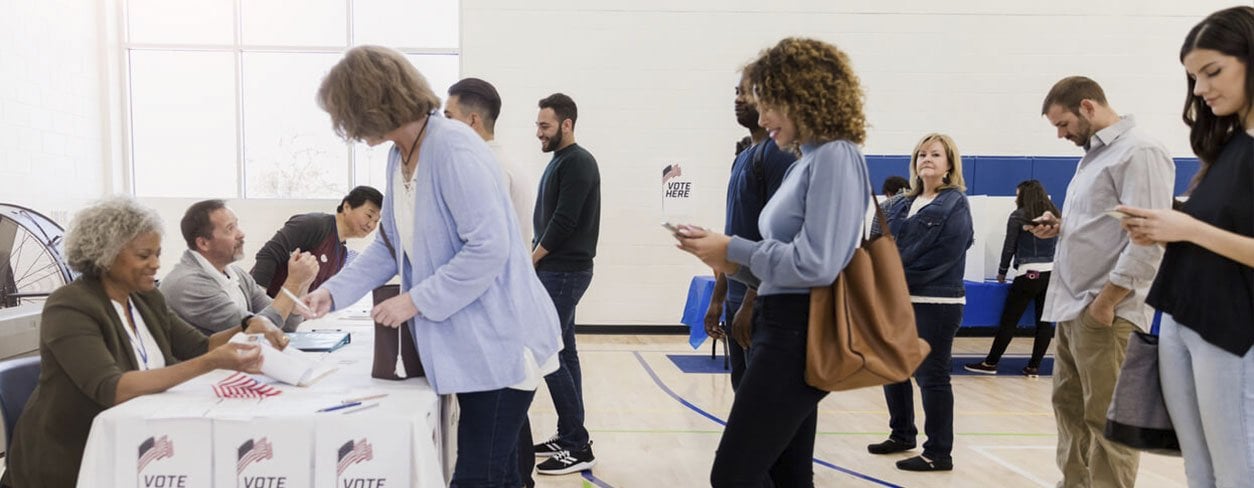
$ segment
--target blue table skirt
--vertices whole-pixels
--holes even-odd
[[[696,350],[708,337],[704,328],[704,320],[715,285],[715,278],[711,276],[695,276],[691,281],[681,323],[688,326],[690,330],[690,345]]]
[[[1009,282],[1002,284],[995,281],[976,282],[964,281],[967,301],[961,327],[997,327],[1010,286]],[[713,276],[696,276],[691,281],[681,322],[690,328],[690,344],[695,350],[708,338],[704,328],[704,319],[713,290],[715,281]],[[1032,302],[1017,323],[1021,327],[1032,327],[1034,323],[1036,303]]]

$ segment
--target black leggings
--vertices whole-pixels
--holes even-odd
[[[817,405],[828,393],[805,384],[804,378],[809,304],[809,294],[759,296],[755,302],[752,340],[747,368],[735,395],[735,399],[714,460],[710,481],[713,487],[813,487],[813,455],[817,418]]]
[[[998,330],[989,353],[985,360],[986,364],[997,365],[1014,335],[1019,320],[1030,302],[1036,301],[1035,312],[1036,328],[1032,355],[1028,367],[1039,367],[1053,336],[1052,324],[1041,321],[1051,272],[1024,273],[1014,279],[1005,303]]]

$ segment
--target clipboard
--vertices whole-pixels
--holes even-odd
[[[350,343],[351,341],[351,334],[347,332],[290,332],[286,334],[290,341],[289,347],[294,347],[299,350],[309,352],[332,352]]]

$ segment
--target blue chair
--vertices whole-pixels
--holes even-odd
[[[3,420],[5,433],[5,450],[8,450],[18,418],[37,384],[40,370],[40,356],[35,356],[0,361],[0,416]]]

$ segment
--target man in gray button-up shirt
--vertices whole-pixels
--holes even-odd
[[[1053,406],[1059,431],[1058,462],[1064,477],[1061,487],[1099,486],[1128,487],[1134,485],[1139,457],[1136,451],[1108,441],[1103,436],[1105,417],[1133,327],[1147,329],[1150,317],[1144,301],[1162,257],[1162,249],[1157,245],[1143,246],[1130,243],[1118,220],[1105,214],[1119,204],[1159,209],[1170,208],[1174,181],[1174,165],[1165,148],[1136,127],[1133,117],[1121,117],[1108,105],[1099,84],[1085,77],[1071,77],[1058,81],[1044,101],[1041,112],[1057,129],[1059,138],[1065,138],[1087,150],[1069,186],[1061,219],[1046,213],[1031,230],[1039,237],[1059,237],[1042,319],[1058,322],[1054,374]]]
[[[273,301],[246,271],[232,263],[242,258],[244,233],[239,229],[237,216],[220,200],[207,200],[191,205],[179,224],[188,247],[179,262],[161,282],[160,289],[170,307],[186,322],[209,334],[263,318],[286,331],[293,331],[302,321],[300,316],[292,313],[295,302],[282,292]],[[320,267],[308,251],[290,256],[288,277],[283,286],[297,295],[304,294]]]

